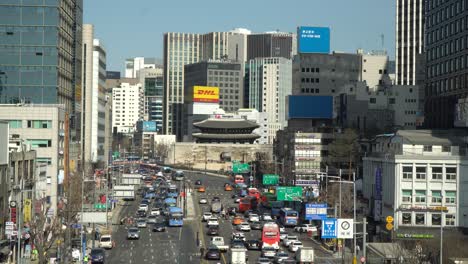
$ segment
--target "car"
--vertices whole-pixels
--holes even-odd
[[[208,202],[206,198],[200,198],[199,200],[199,204],[207,204]]]
[[[153,225],[152,230],[154,232],[164,232],[166,229],[166,224],[163,222],[158,222]]]
[[[207,222],[207,226],[219,226],[219,222],[217,218],[216,217],[212,217],[208,219]]]
[[[204,186],[200,186],[198,189],[198,192],[203,192],[203,194],[206,190]]]
[[[263,257],[270,258],[274,258],[274,257],[276,253],[276,249],[273,247],[262,247],[262,251],[261,256]]]
[[[202,185],[202,181],[200,180],[196,180],[195,183],[196,186],[198,186]]]
[[[220,250],[216,247],[209,247],[205,255],[205,258],[208,260],[220,260],[221,258],[221,254]]]
[[[230,197],[233,199],[239,198],[239,195],[235,194],[234,194]]]
[[[154,215],[150,215],[149,217],[148,215],[147,222],[149,224],[155,224],[157,222],[158,216]]]
[[[237,229],[240,231],[250,231],[251,229],[250,225],[248,224],[250,223],[244,222],[243,222],[237,226]]]
[[[244,241],[240,239],[236,238],[231,240],[231,248],[241,248],[245,249],[245,241]]]
[[[224,191],[232,191],[233,189],[231,185],[225,185],[224,189],[226,190]]]
[[[273,221],[273,220],[270,214],[266,213],[265,212],[262,216],[262,220],[265,221]]]
[[[147,227],[147,223],[145,219],[138,219],[136,222],[137,227],[140,228],[145,228]]]
[[[304,233],[308,233],[309,231],[313,232],[317,232],[317,227],[310,224],[302,224],[295,227],[294,226],[294,230],[295,232]]]
[[[111,235],[102,235],[99,240],[99,246],[100,248],[111,249],[113,248],[113,243]]]
[[[249,221],[252,222],[256,222],[260,221],[260,219],[258,215],[256,214],[251,213],[249,216]]]
[[[262,230],[263,226],[261,222],[257,221],[253,221],[255,222],[251,222],[250,225],[252,230]]]
[[[137,217],[142,218],[146,217],[147,216],[147,212],[143,209],[142,210],[138,210],[136,214]]]
[[[244,217],[248,218],[252,212],[253,213],[255,212],[253,210],[246,210],[244,213]]]
[[[237,212],[237,208],[235,207],[230,207],[227,209],[227,213],[232,216],[235,216]]]
[[[146,213],[148,210],[148,206],[149,208],[148,204],[142,203],[141,205],[140,203],[138,210],[145,210]]]
[[[202,217],[202,221],[208,221],[208,219],[209,219],[214,215],[210,212],[204,212]]]
[[[246,241],[245,234],[241,232],[234,232],[232,235],[231,239],[234,240]]]
[[[240,224],[245,220],[240,216],[235,216],[232,221],[233,226],[234,225],[238,225]]]
[[[288,233],[286,230],[282,230],[284,231],[280,231],[280,239],[281,241],[285,239],[287,237]]]
[[[259,257],[256,263],[257,264],[270,264],[272,263],[269,258],[261,257]]]
[[[282,263],[282,261],[289,258],[289,254],[286,252],[280,251],[282,252],[278,252],[275,254],[274,261],[276,263]]]
[[[248,240],[247,242],[246,240],[247,249],[252,250],[260,250],[261,248],[262,242],[258,240]]]
[[[149,205],[150,203],[150,199],[144,198],[143,200],[142,198],[141,204],[144,204]]]
[[[133,228],[129,228],[127,234],[127,239],[139,239],[139,230],[138,228],[132,227]]]
[[[240,198],[236,198],[234,201],[234,203],[240,203]]]
[[[218,236],[219,234],[219,226],[212,225],[214,226],[210,226],[207,230],[207,235],[214,236]]]
[[[287,247],[289,247],[289,244],[294,241],[298,241],[298,237],[294,235],[287,235],[286,238],[283,239],[283,245]]]
[[[161,208],[152,208],[150,212],[150,215],[153,216],[157,216],[161,214]]]
[[[301,241],[292,241],[289,245],[289,250],[293,252],[296,252],[298,249],[303,247],[303,245]]]
[[[91,263],[105,263],[105,253],[104,249],[100,248],[92,248],[90,254]]]
[[[222,200],[218,197],[217,196],[213,197],[211,201],[214,202],[214,201],[218,201]]]

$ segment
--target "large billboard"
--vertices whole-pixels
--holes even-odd
[[[333,118],[333,96],[309,96],[311,95],[303,96],[298,96],[290,95],[287,100],[288,106],[288,119],[314,118],[317,119],[329,119]]]
[[[321,53],[330,54],[330,28],[326,27],[314,27],[302,26],[298,28],[297,34],[298,42],[298,53]]]
[[[155,121],[143,121],[143,132],[157,132],[157,128],[156,123]]]
[[[219,102],[219,87],[199,86],[194,86],[193,102],[217,103]]]

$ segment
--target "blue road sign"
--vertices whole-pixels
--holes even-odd
[[[337,236],[337,219],[333,218],[327,218],[329,219],[322,220],[322,233],[321,237],[324,238],[336,238]]]
[[[81,224],[72,224],[71,227],[75,229],[81,229]]]
[[[306,204],[306,210],[305,219],[308,220],[325,220],[327,217],[327,204]]]

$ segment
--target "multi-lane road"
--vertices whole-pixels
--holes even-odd
[[[208,248],[211,237],[206,234],[207,229],[206,223],[201,221],[203,212],[210,210],[210,202],[213,197],[219,197],[224,207],[237,206],[231,197],[232,192],[224,191],[224,183],[229,182],[228,178],[206,175],[199,173],[185,172],[186,184],[192,191],[187,194],[187,216],[184,220],[184,227],[168,227],[165,232],[152,232],[150,226],[141,229],[139,240],[126,240],[127,228],[123,225],[113,227],[113,238],[116,243],[115,248],[107,251],[106,263],[222,263],[230,263],[230,257],[229,252],[223,253],[219,261],[208,261],[200,258],[200,247]],[[329,254],[303,234],[300,237],[305,246],[313,246],[320,263],[340,263],[338,259],[335,259]],[[224,237],[225,242],[229,244],[232,233],[236,231],[230,219],[220,219],[220,236]],[[141,198],[137,197],[135,201],[127,203],[120,212],[120,216],[135,216]],[[252,239],[261,239],[261,231],[253,230],[249,232],[244,232],[247,240]],[[260,251],[248,251],[249,263],[255,263],[261,253]],[[198,193],[193,183],[197,180],[201,180],[206,189],[206,193]],[[203,205],[198,203],[201,197],[207,198],[209,204]],[[289,233],[293,233],[293,229],[288,229]],[[177,182],[182,189],[182,182]],[[197,237],[201,244],[197,243]]]

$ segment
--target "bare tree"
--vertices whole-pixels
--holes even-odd
[[[156,156],[160,157],[160,158],[163,162],[167,158],[169,151],[169,144],[165,142],[160,142],[154,145],[154,149]]]

